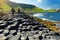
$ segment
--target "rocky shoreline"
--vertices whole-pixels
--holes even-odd
[[[41,21],[39,20],[40,21],[39,23],[37,19],[36,21],[33,17],[28,16],[30,15],[25,15],[27,14],[20,12],[22,13],[18,13],[14,14],[14,18],[12,20],[11,18],[7,20],[5,19],[6,20],[1,19],[0,22],[0,39],[2,36],[2,39],[0,40],[48,40],[50,39],[47,39],[49,35],[49,37],[54,37],[54,39],[52,38],[51,40],[55,40],[58,39],[59,40],[60,38],[59,39],[60,35],[58,32],[56,32],[51,30],[42,23],[42,19]],[[56,38],[57,35],[58,38]]]
[[[54,31],[59,32],[60,32],[59,29],[60,31],[60,28],[55,25],[57,24],[55,23],[60,24],[60,22],[54,22],[49,21],[40,19],[40,18],[35,17],[33,18],[37,20],[37,21],[42,23],[50,29]]]

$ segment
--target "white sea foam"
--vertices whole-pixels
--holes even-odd
[[[43,18],[40,19],[44,20],[48,20],[49,19]]]
[[[57,21],[47,19],[45,18],[40,18],[43,20],[54,22],[55,22]]]
[[[33,16],[37,17],[41,16],[45,16],[43,14],[39,13],[37,14],[33,14]]]
[[[53,18],[55,16],[52,16],[52,15],[48,17],[47,15],[46,17],[47,13],[37,13],[35,14],[31,15],[38,18],[42,18],[40,19],[45,20],[53,22],[57,22],[59,21],[49,19],[49,18]]]

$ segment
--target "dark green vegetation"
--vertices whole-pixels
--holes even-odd
[[[17,3],[9,1],[7,1],[6,4],[10,6],[11,7],[15,8],[15,9],[19,8],[24,11],[31,12],[39,12],[44,10],[40,8],[39,8],[34,5],[27,4]],[[7,3],[8,3],[9,4],[7,4]]]
[[[12,2],[8,0],[0,0],[0,10],[5,11],[10,11],[11,8],[15,8],[17,10],[19,8],[22,10],[20,11],[29,12],[56,12],[56,9],[45,10],[41,8],[34,6],[36,5],[24,4]]]

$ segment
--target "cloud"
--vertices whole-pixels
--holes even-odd
[[[37,2],[41,2],[43,0],[37,0]]]

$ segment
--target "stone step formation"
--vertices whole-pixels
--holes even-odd
[[[0,20],[0,40],[48,40],[47,37],[47,35],[52,34],[56,34],[56,33],[50,30],[45,26],[41,23],[40,23],[29,16],[23,13],[18,13],[20,14],[14,14],[13,19],[11,18],[8,19],[10,20]],[[54,40],[56,40],[55,38]],[[59,35],[59,37],[60,37],[60,36]]]

